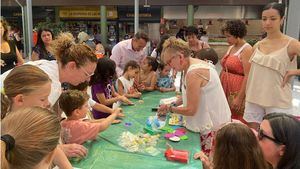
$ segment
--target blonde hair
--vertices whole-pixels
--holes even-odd
[[[57,147],[60,135],[60,126],[59,121],[55,113],[47,109],[38,107],[30,107],[10,113],[6,118],[2,120],[1,127],[1,135],[1,169],[7,169],[11,168],[15,169],[24,168],[32,168],[38,164],[46,157],[51,155],[55,149]],[[12,137],[12,141],[3,141],[3,135]],[[52,161],[46,161],[50,163]]]
[[[164,42],[163,47],[163,48],[161,56],[162,59],[162,61],[167,53],[181,52],[184,56],[185,57],[189,57],[192,53],[192,51],[189,46],[187,42],[186,42],[181,39],[177,39],[178,38],[174,37],[175,36],[169,38]]]
[[[64,33],[60,33],[58,37],[55,39],[51,45],[51,49],[54,54],[56,57],[57,61],[61,63],[63,67],[69,62],[74,61],[78,67],[85,65],[87,62],[91,62],[95,63],[97,62],[97,58],[95,53],[94,52],[91,48],[84,44],[76,44],[73,35],[70,33],[66,32]]]
[[[39,68],[35,66],[31,65],[23,65],[15,68],[8,74],[3,83],[3,92],[1,92],[1,118],[2,120],[9,111],[10,111],[12,104],[12,98],[13,98],[19,94],[27,94],[32,92],[36,90],[42,86],[50,82],[51,82],[51,80],[47,74]]]
[[[89,39],[89,35],[86,33],[82,31],[82,32],[79,33],[77,37],[79,41],[78,42],[78,43],[82,44],[81,43],[85,42]]]

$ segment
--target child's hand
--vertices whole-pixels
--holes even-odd
[[[79,144],[65,144],[61,145],[61,147],[64,152],[68,158],[75,157],[83,158],[84,157],[87,155],[87,149],[83,146]]]
[[[121,123],[121,120],[116,119],[114,120],[113,120],[112,124],[117,124]]]
[[[208,157],[201,151],[195,154],[194,155],[194,159],[200,159],[202,161],[203,167],[205,169],[211,169],[212,167],[212,166]]]
[[[142,93],[138,92],[136,92],[133,94],[134,98],[140,98],[142,95]]]
[[[114,108],[114,113],[117,113],[117,117],[125,117],[124,113],[123,115],[123,110],[120,108],[116,108],[115,110]]]
[[[138,87],[139,91],[144,91],[146,87],[145,86],[144,84],[139,84]]]
[[[119,98],[121,99],[119,100],[129,105],[133,105],[133,102],[132,102],[127,98],[124,96],[120,96]]]

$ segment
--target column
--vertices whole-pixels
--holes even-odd
[[[192,5],[188,5],[187,10],[187,26],[193,26],[194,22],[194,6]]]
[[[106,6],[102,5],[101,6],[101,10],[100,8],[101,16],[101,42],[104,47],[107,47],[107,30],[108,32],[107,27],[107,17],[106,10]]]

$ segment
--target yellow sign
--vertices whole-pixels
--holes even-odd
[[[100,19],[100,6],[98,7],[63,7],[59,8],[59,17],[62,18],[83,18],[96,19]],[[107,7],[107,12],[106,12],[108,20],[109,19],[116,19],[117,17],[117,12],[116,8],[112,7]]]

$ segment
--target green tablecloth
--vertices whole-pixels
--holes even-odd
[[[148,117],[155,115],[155,112],[151,112],[151,108],[157,107],[161,98],[168,98],[174,96],[174,93],[168,93],[152,92],[150,93],[144,93],[142,97],[144,103],[139,103],[138,100],[133,100],[136,104],[133,106],[122,106],[123,110],[126,116],[121,123],[110,126],[107,130],[99,134],[97,140],[85,143],[84,145],[88,150],[88,156],[80,161],[72,161],[72,165],[75,167],[85,169],[157,169],[191,169],[198,168],[203,169],[200,160],[194,160],[193,157],[194,153],[199,152],[200,148],[199,133],[187,132],[188,140],[183,140],[179,142],[173,142],[166,140],[162,133],[157,144],[157,147],[161,154],[154,156],[144,153],[132,153],[125,150],[125,149],[118,145],[118,139],[122,132],[129,131],[134,134],[142,132]],[[190,152],[189,157],[189,163],[185,164],[176,162],[167,161],[164,155],[166,148],[166,142],[173,146],[174,149],[186,150]],[[126,121],[132,124],[131,126],[125,126]]]

